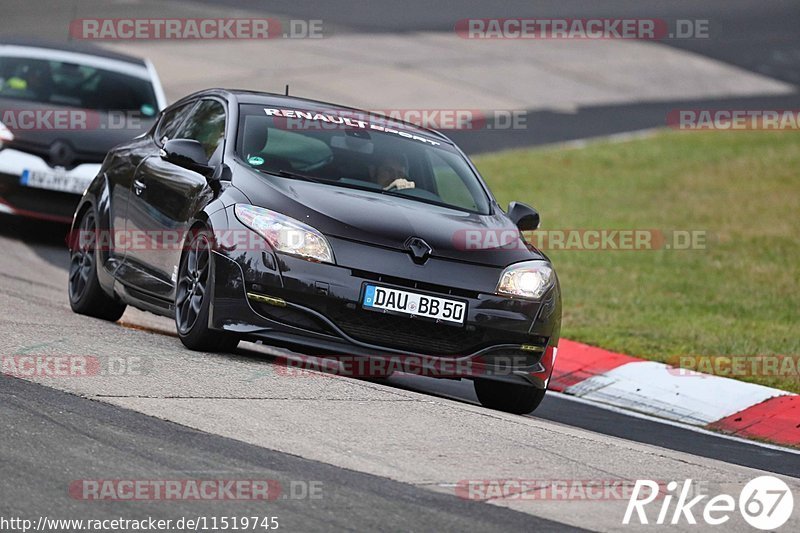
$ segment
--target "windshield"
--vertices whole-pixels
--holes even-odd
[[[153,117],[159,111],[152,85],[146,80],[116,72],[73,63],[22,57],[0,57],[0,97],[52,104],[60,106],[106,111],[128,111],[141,113],[144,117]]]
[[[322,112],[248,104],[241,106],[236,149],[240,157],[256,170],[283,176],[289,179],[304,179],[345,187],[352,187],[483,214],[489,214],[489,201],[478,178],[464,158],[448,143],[422,133],[415,133],[385,119],[354,112],[348,115],[333,111]]]

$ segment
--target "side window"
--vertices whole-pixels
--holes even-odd
[[[164,113],[156,130],[155,137],[158,144],[162,144],[167,140],[174,138],[174,133],[182,123],[188,113],[192,108],[195,102],[190,102],[183,105],[179,106]]]
[[[205,99],[198,104],[174,134],[173,138],[193,139],[199,141],[204,147],[206,155],[210,158],[222,141],[225,131],[225,108],[221,103],[215,100]]]

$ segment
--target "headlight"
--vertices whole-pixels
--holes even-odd
[[[241,222],[260,235],[277,251],[301,257],[309,260],[330,263],[334,263],[333,253],[329,244],[324,236],[317,230],[297,220],[267,209],[245,204],[236,204],[234,210],[237,217]]]
[[[542,261],[528,261],[511,265],[505,269],[501,276],[496,292],[499,294],[538,299],[542,297],[555,282],[555,274],[549,263]]]
[[[9,142],[14,140],[14,136],[12,132],[8,128],[8,127],[0,121],[0,148],[2,148],[4,142]]]

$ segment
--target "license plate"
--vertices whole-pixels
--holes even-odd
[[[381,310],[434,319],[463,325],[466,313],[466,304],[462,302],[433,296],[419,294],[396,289],[371,285],[367,285],[363,302],[364,309]]]
[[[70,176],[63,170],[58,169],[52,170],[29,170],[25,169],[22,173],[20,180],[21,185],[36,188],[81,194],[90,182],[78,176]]]

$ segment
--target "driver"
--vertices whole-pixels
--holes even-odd
[[[415,182],[408,179],[408,169],[405,161],[403,157],[399,155],[388,155],[383,157],[377,166],[370,169],[371,178],[385,190],[398,190],[415,188]]]

